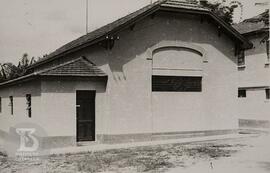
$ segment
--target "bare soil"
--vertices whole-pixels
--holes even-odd
[[[263,142],[266,136],[255,138],[248,138],[229,140],[223,140],[208,142],[202,142],[187,144],[172,144],[140,147],[125,149],[119,149],[85,153],[73,154],[55,155],[35,161],[18,161],[9,158],[4,154],[0,152],[0,172],[3,173],[40,173],[84,173],[105,172],[109,173],[113,172],[118,173],[147,172],[151,173],[176,172],[178,173],[182,171],[187,172],[190,170],[197,168],[197,171],[203,172],[199,170],[218,170],[219,163],[223,166],[231,160],[235,160],[242,163],[246,161],[251,149],[257,151],[255,148],[261,146],[253,142],[260,140]],[[264,159],[257,162],[256,163],[258,170],[270,172],[270,160]],[[245,163],[241,166],[245,167]],[[247,162],[247,167],[249,166]]]

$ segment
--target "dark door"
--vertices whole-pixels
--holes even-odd
[[[76,104],[77,124],[77,141],[94,141],[95,139],[95,98],[96,92],[94,91],[86,90],[88,91],[81,90],[83,91],[76,91]]]

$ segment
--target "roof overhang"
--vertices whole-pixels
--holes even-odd
[[[36,72],[26,75],[13,79],[0,83],[0,88],[30,81],[42,79],[49,79],[47,78],[54,79],[62,80],[65,79],[103,79],[107,80],[108,77],[106,73],[105,73],[84,57],[81,57],[76,59],[63,63],[59,65]],[[74,66],[81,66],[79,71],[78,73],[78,69],[71,70],[73,69],[69,68]]]

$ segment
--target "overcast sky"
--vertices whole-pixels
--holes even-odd
[[[12,62],[17,64],[23,53],[27,53],[31,56],[41,56],[44,54],[48,54],[64,44],[73,40],[85,34],[85,5],[86,0],[0,0],[0,63],[5,62]],[[93,30],[140,8],[150,3],[151,0],[89,0],[89,31]],[[269,0],[239,0],[244,5],[243,18],[247,18],[258,14],[264,11],[266,7],[254,7],[255,2],[266,2]],[[238,20],[239,15],[235,20]]]

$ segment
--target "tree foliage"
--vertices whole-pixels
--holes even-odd
[[[210,9],[216,14],[220,17],[226,22],[231,25],[233,22],[233,13],[235,8],[237,8],[237,6],[235,5],[229,5],[227,6],[220,2],[213,2],[205,1],[202,5],[205,7]]]
[[[31,65],[31,64],[35,62],[35,58],[33,56],[31,60],[30,61],[27,53],[24,53],[22,57],[17,66],[9,62],[7,63],[0,64],[0,82],[2,82],[19,77],[25,74],[26,72],[27,67]]]

